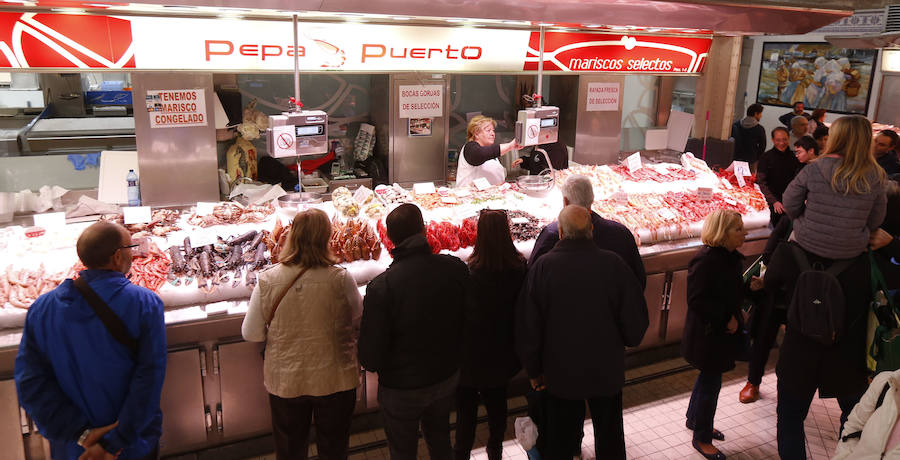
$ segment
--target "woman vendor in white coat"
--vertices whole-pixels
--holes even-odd
[[[495,138],[495,127],[496,123],[492,118],[479,115],[471,119],[467,127],[467,141],[460,153],[456,178],[456,187],[467,186],[479,178],[485,178],[493,185],[500,185],[505,181],[506,173],[505,169],[497,158],[519,148],[515,140],[502,144],[494,144]]]

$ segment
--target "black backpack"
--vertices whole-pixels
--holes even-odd
[[[792,242],[790,246],[800,273],[797,279],[788,310],[788,324],[803,335],[825,345],[831,345],[838,341],[840,335],[843,331],[846,314],[845,298],[837,276],[851,265],[855,259],[836,260],[827,269],[820,263],[810,264],[805,251]]]

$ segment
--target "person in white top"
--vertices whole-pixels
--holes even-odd
[[[498,159],[510,151],[517,150],[521,147],[513,140],[507,143],[495,144],[495,129],[496,123],[492,118],[479,115],[471,119],[467,127],[467,141],[460,153],[456,178],[456,187],[469,185],[479,178],[486,178],[491,185],[500,185],[505,181],[506,173],[505,169]]]
[[[849,459],[860,460],[891,459],[895,460],[900,459],[900,423],[897,423],[900,412],[900,397],[896,394],[900,386],[900,370],[891,372],[886,371],[877,375],[860,401],[853,409],[846,422],[837,446],[833,460],[842,460]]]

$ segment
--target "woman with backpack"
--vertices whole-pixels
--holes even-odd
[[[786,332],[776,371],[778,377],[777,432],[779,454],[783,460],[806,459],[804,424],[815,391],[823,398],[837,398],[842,411],[842,424],[867,387],[867,371],[865,356],[868,304],[871,291],[869,266],[866,254],[870,233],[879,227],[885,216],[885,175],[872,156],[872,127],[868,120],[860,116],[845,116],[832,124],[825,154],[805,167],[789,185],[783,195],[784,208],[794,224],[790,240],[776,249],[765,277],[766,288],[774,293],[780,290],[790,296]]]
[[[322,210],[312,209],[295,215],[279,263],[259,274],[242,327],[243,338],[248,341],[266,342],[264,366],[264,384],[269,395],[276,459],[307,459],[310,428],[315,419],[318,457],[322,459],[347,459],[350,427],[360,375],[356,344],[362,312],[362,300],[353,277],[343,268],[336,265],[328,244],[333,229],[328,216]]]
[[[513,333],[514,327],[513,317],[517,298],[526,275],[526,259],[513,245],[507,213],[502,210],[481,210],[478,222],[476,242],[468,263],[477,306],[470,324],[465,325],[464,351],[460,373],[460,383],[457,393],[457,421],[455,451],[455,459],[469,459],[475,436],[478,401],[484,402],[488,417],[489,435],[486,449],[489,460],[500,460],[507,419],[507,388],[509,381],[521,368],[515,350]]]
[[[686,426],[693,431],[692,446],[707,459],[724,460],[725,456],[711,443],[713,439],[724,440],[724,434],[712,427],[723,373],[735,368],[735,359],[742,341],[740,335],[743,318],[740,310],[745,291],[742,275],[743,255],[736,249],[743,244],[747,234],[740,214],[732,210],[718,209],[707,215],[700,234],[704,245],[689,264],[687,283],[687,298],[688,308],[681,347],[682,354],[691,365],[700,370],[690,400],[686,415]],[[762,288],[757,278],[752,285],[753,290]]]

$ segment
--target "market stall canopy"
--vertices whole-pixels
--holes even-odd
[[[542,23],[564,26],[638,26],[660,28],[705,29],[721,33],[752,34],[758,33],[781,34],[803,34],[832,23],[850,14],[861,2],[846,0],[770,0],[750,3],[725,0],[714,1],[702,0],[671,2],[647,0],[533,0],[526,2],[518,0],[434,0],[426,2],[419,0],[263,0],[213,0],[137,1],[129,4],[115,3],[72,2],[65,0],[40,1],[17,0],[7,2],[12,9],[18,4],[30,10],[68,6],[107,13],[132,10],[147,12],[146,8],[159,7],[159,14],[186,15],[230,15],[251,16],[276,12],[286,14],[297,11],[310,13],[360,15],[385,15],[384,19],[403,14],[405,20],[425,18],[445,19],[456,22],[500,21],[504,23],[522,21],[531,26]],[[370,19],[362,16],[356,20]]]
[[[875,33],[852,35],[826,35],[824,39],[836,47],[862,49],[873,49],[895,47],[900,47],[900,4],[897,5],[890,5],[885,8],[885,15],[882,29],[879,33]]]

